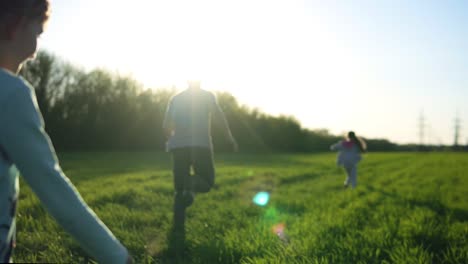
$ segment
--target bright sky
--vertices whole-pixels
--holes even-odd
[[[240,103],[259,108],[268,113],[293,115],[307,128],[327,128],[335,134],[350,130],[369,138],[386,138],[399,143],[418,142],[418,120],[422,111],[425,118],[425,142],[452,144],[456,113],[461,118],[461,144],[468,141],[468,18],[468,1],[458,0],[353,0],[301,0],[137,0],[127,1],[105,0],[53,0],[52,16],[48,29],[42,39],[42,47],[79,66],[89,69],[101,67],[131,75],[151,88],[173,85],[183,89],[188,78],[201,78],[203,87],[210,90],[225,90],[237,97]]]

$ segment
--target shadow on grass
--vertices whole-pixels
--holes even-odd
[[[302,182],[313,180],[320,177],[321,175],[322,174],[314,173],[305,173],[307,174],[302,174],[288,177],[282,178],[280,180],[280,184],[285,184],[285,185],[289,184],[304,183]]]
[[[186,234],[184,230],[179,230],[172,228],[169,232],[167,238],[168,245],[166,249],[154,257],[155,263],[172,264],[193,264],[216,263],[240,263],[241,258],[243,257],[241,251],[234,251],[225,247],[223,242],[215,240],[207,241],[207,243],[193,244],[186,240]]]
[[[160,256],[160,260],[164,263],[190,263],[190,256],[187,245],[185,231],[184,229],[177,229],[173,226],[168,234],[168,247],[166,251]]]

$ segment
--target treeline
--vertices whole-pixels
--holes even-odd
[[[173,88],[148,89],[132,78],[100,69],[89,72],[63,61],[46,51],[39,51],[35,60],[28,62],[21,71],[21,75],[32,84],[36,91],[38,102],[46,124],[46,129],[53,141],[55,148],[61,151],[138,150],[164,150],[165,141],[162,125],[165,111],[168,101],[177,91]],[[326,130],[310,130],[302,128],[299,121],[289,116],[272,116],[262,112],[242,105],[230,94],[219,91],[217,98],[226,115],[234,135],[243,151],[315,152],[329,150],[329,146],[339,140],[341,136],[332,135]],[[398,150],[398,146],[386,140],[367,140],[370,151],[387,151]],[[217,150],[224,150],[228,147],[219,130],[213,129],[213,138]],[[214,122],[213,128],[217,126]]]

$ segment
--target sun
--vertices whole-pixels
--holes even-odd
[[[259,0],[216,1],[210,0],[190,1],[186,0],[160,1],[136,0],[131,4],[138,9],[128,10],[128,5],[119,1],[102,0],[95,3],[92,9],[74,10],[80,16],[86,16],[86,20],[79,24],[68,24],[69,32],[82,32],[85,27],[86,33],[63,36],[63,31],[59,34],[61,42],[51,49],[73,55],[72,61],[79,61],[91,69],[97,67],[106,68],[130,75],[147,87],[154,89],[172,87],[179,89],[187,88],[187,80],[195,79],[200,80],[203,88],[210,90],[218,90],[230,92],[243,103],[257,107],[274,114],[289,114],[298,110],[301,100],[311,100],[306,96],[294,96],[318,87],[322,90],[320,95],[332,95],[337,93],[331,86],[342,88],[351,84],[350,78],[358,75],[352,70],[363,68],[351,64],[346,51],[341,50],[336,39],[319,20],[320,16],[308,17],[304,15],[299,1],[289,0],[277,0],[273,1]],[[314,105],[324,108],[326,100],[317,100],[316,95]],[[111,4],[113,12],[107,12],[104,20],[102,14]],[[293,95],[294,100],[284,100],[286,92]]]

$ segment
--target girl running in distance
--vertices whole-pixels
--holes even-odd
[[[15,243],[16,223],[15,223],[19,186],[18,175],[20,171],[26,182],[31,188],[48,211],[64,229],[74,237],[87,253],[93,257],[100,263],[131,263],[132,261],[127,250],[86,204],[69,179],[65,176],[60,167],[53,147],[48,136],[45,131],[42,117],[37,104],[34,89],[24,80],[17,75],[23,62],[34,56],[37,48],[37,40],[43,31],[46,22],[49,16],[49,0],[0,0],[0,7],[0,263],[12,262],[11,257]]]
[[[357,165],[362,158],[361,153],[365,152],[367,147],[364,140],[356,136],[354,132],[350,131],[345,139],[331,146],[331,150],[338,151],[337,162],[338,166],[343,166],[346,172],[347,177],[344,183],[345,189],[350,184],[353,189],[357,186]]]

